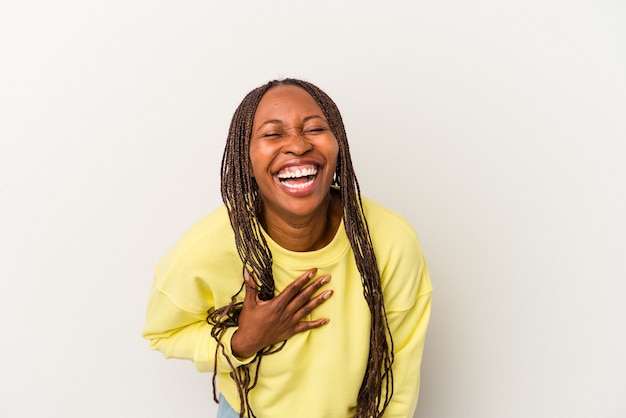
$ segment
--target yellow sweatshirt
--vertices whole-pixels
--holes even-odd
[[[354,416],[357,396],[365,371],[369,348],[370,313],[364,298],[360,276],[342,223],[332,242],[322,249],[309,252],[292,252],[281,247],[265,234],[274,261],[273,270],[277,293],[310,268],[319,268],[316,278],[329,273],[333,278],[322,290],[333,289],[334,295],[314,311],[308,320],[324,317],[330,318],[330,322],[322,327],[294,335],[279,352],[264,357],[260,367],[258,385],[248,394],[252,409],[259,418],[345,418]],[[211,327],[205,321],[208,309],[226,305],[242,284],[242,263],[239,259],[226,209],[222,206],[195,224],[157,265],[147,311],[147,318],[143,336],[151,341],[151,348],[161,351],[166,357],[191,359],[200,372],[213,372],[216,342],[210,335]],[[362,199],[381,275],[385,304],[394,345],[395,361],[393,366],[394,392],[392,400],[385,413],[386,418],[407,418],[413,415],[417,403],[420,378],[420,368],[431,303],[431,285],[427,269],[416,234],[402,217],[368,199]],[[223,337],[227,353],[217,356],[218,387],[234,410],[239,411],[238,390],[229,375],[230,369],[224,356],[228,356],[236,367],[252,362],[253,358],[237,359],[230,351],[229,341],[237,328],[231,328]]]

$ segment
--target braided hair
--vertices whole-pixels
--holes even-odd
[[[360,190],[352,165],[346,133],[339,110],[331,98],[314,84],[297,79],[273,80],[249,92],[235,111],[231,123],[221,166],[221,192],[234,231],[236,247],[243,264],[257,281],[260,299],[267,300],[274,298],[275,287],[272,269],[272,255],[262,232],[263,203],[256,182],[250,175],[250,157],[249,152],[253,121],[259,101],[269,89],[284,85],[298,86],[308,92],[321,108],[338,143],[339,153],[333,184],[339,188],[345,230],[353,251],[363,287],[363,294],[371,314],[370,346],[367,366],[357,399],[356,418],[381,417],[393,395],[393,343],[384,305],[380,275],[361,201]],[[252,377],[248,365],[236,368],[226,356],[232,370],[231,375],[238,388],[240,400],[240,416],[255,417],[248,400],[248,393],[255,385],[263,356],[277,352],[285,345],[286,340],[277,346],[266,347],[256,354],[256,373]],[[212,335],[218,342],[216,351],[226,349],[220,340],[226,329],[237,325],[243,303],[236,301],[244,286],[243,282],[238,294],[232,295],[230,305],[210,310],[207,319],[212,326]],[[215,399],[215,378],[217,370],[214,365],[213,383]]]

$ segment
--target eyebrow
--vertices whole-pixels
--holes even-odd
[[[278,119],[271,119],[273,120],[268,120],[262,123],[256,131],[257,132],[263,127],[268,124],[283,124],[283,121]],[[307,116],[303,119],[303,123],[305,123],[309,121],[310,120],[318,118],[322,120],[327,123],[328,123],[322,116],[316,115],[309,115],[311,116]]]

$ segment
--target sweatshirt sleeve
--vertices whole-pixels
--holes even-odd
[[[403,418],[412,417],[416,409],[420,385],[420,370],[426,332],[431,310],[431,291],[420,295],[412,307],[403,311],[394,311],[388,312],[388,321],[392,331],[394,346],[394,361],[393,368],[394,390],[392,399],[384,414],[384,418]],[[426,272],[422,279],[428,281],[428,276]]]
[[[171,296],[159,286],[159,279],[156,275],[149,297],[146,319],[146,324],[142,334],[144,338],[150,340],[150,347],[163,353],[166,358],[190,359],[200,372],[213,372],[216,354],[217,342],[211,335],[212,326],[206,322],[208,307],[204,310],[185,308],[173,301]],[[232,326],[223,334],[222,341],[224,349],[220,348],[217,354],[217,372],[231,372],[228,358],[235,368],[251,362],[255,356],[245,359],[239,359],[232,353],[230,341],[237,328]]]
[[[392,398],[384,414],[384,418],[403,418],[412,417],[417,406],[420,383],[420,370],[426,334],[430,316],[432,287],[427,266],[417,236],[407,227],[404,232],[396,230],[394,244],[389,246],[385,264],[381,271],[387,316],[393,340],[394,350],[393,377],[394,389]]]

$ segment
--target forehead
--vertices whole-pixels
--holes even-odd
[[[280,116],[284,117],[295,116],[308,116],[315,115],[324,117],[323,111],[312,96],[305,90],[299,86],[287,85],[283,85],[272,88],[265,93],[258,104],[255,114],[255,123],[268,118],[274,118],[281,119]]]

